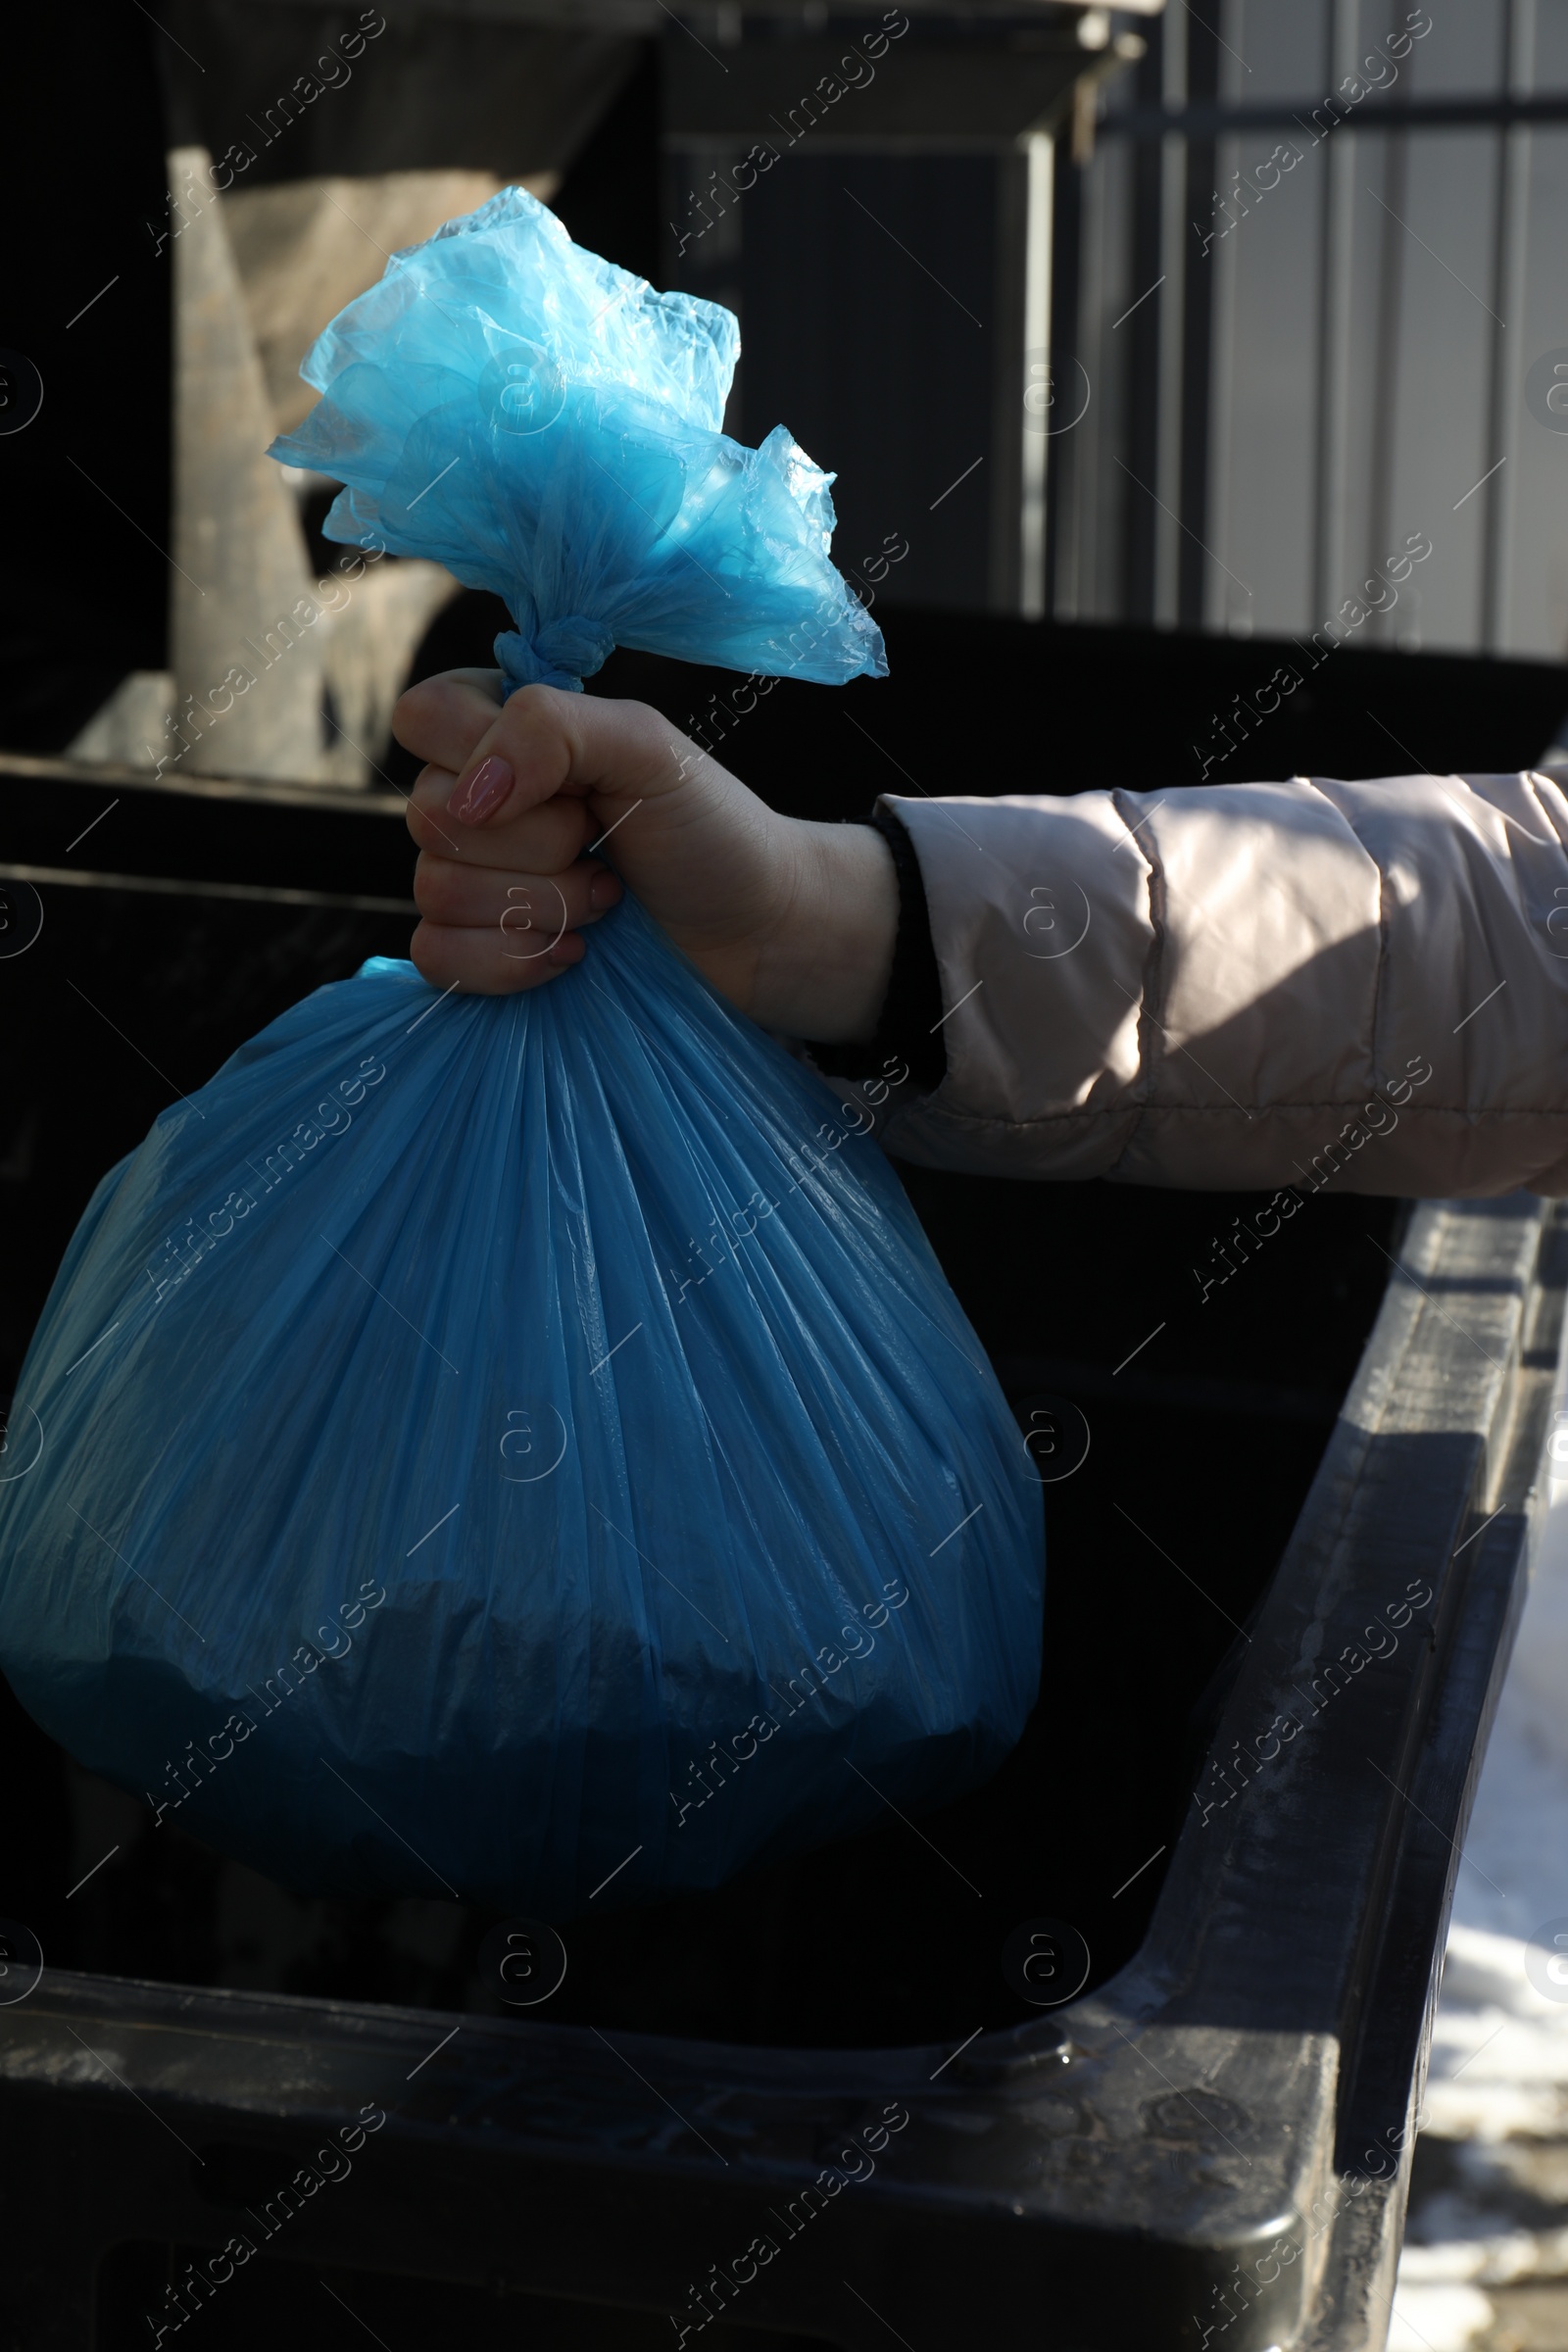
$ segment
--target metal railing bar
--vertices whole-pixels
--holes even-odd
[[[1105,117],[1097,126],[1097,139],[1154,140],[1176,133],[1195,138],[1216,138],[1252,129],[1311,128],[1314,111],[1333,110],[1331,128],[1338,130],[1432,129],[1465,127],[1492,128],[1530,124],[1568,123],[1568,91],[1523,94],[1500,91],[1490,95],[1413,98],[1401,104],[1385,101],[1348,108],[1323,95],[1233,105],[1218,101],[1192,101],[1181,107],[1141,107]]]

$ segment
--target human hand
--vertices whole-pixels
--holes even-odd
[[[422,918],[410,948],[416,968],[436,987],[508,994],[554,979],[587,953],[584,933],[620,896],[620,878],[721,995],[764,1026],[830,1042],[871,1036],[886,992],[899,912],[892,854],[870,827],[808,823],[780,816],[649,707],[533,685],[501,704],[501,672],[462,669],[410,688],[393,714],[396,738],[426,763],[410,798],[409,826],[420,850],[414,892]]]

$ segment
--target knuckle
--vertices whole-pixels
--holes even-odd
[[[414,900],[422,915],[438,920],[450,920],[460,915],[468,878],[450,860],[423,851],[416,862],[414,883]]]
[[[450,772],[428,764],[421,769],[406,805],[406,820],[418,840],[436,825],[438,812],[444,809],[453,782]]]
[[[416,733],[427,723],[433,714],[437,698],[431,693],[435,681],[421,681],[405,689],[396,702],[392,715],[393,731],[401,742],[410,731]]]
[[[422,978],[433,984],[440,984],[443,969],[438,945],[427,922],[422,922],[415,931],[410,943],[410,959]]]

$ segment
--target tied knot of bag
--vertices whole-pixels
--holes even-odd
[[[516,631],[505,632],[496,638],[494,649],[504,674],[508,697],[530,683],[541,683],[572,691],[580,690],[582,678],[598,671],[614,648],[615,638],[607,625],[579,614],[571,614],[539,627],[530,638]]]

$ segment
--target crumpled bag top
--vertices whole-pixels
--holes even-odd
[[[739,670],[831,683],[887,672],[880,632],[831,563],[832,481],[779,425],[753,451],[720,430],[740,344],[737,320],[721,307],[648,283],[573,244],[557,217],[515,186],[391,260],[380,281],[344,310],[316,342],[301,372],[324,397],[298,429],[272,442],[270,456],[345,482],[324,526],[330,538],[439,562],[465,585],[499,594],[516,624],[495,642],[509,692],[534,681],[574,688],[618,645]]]

